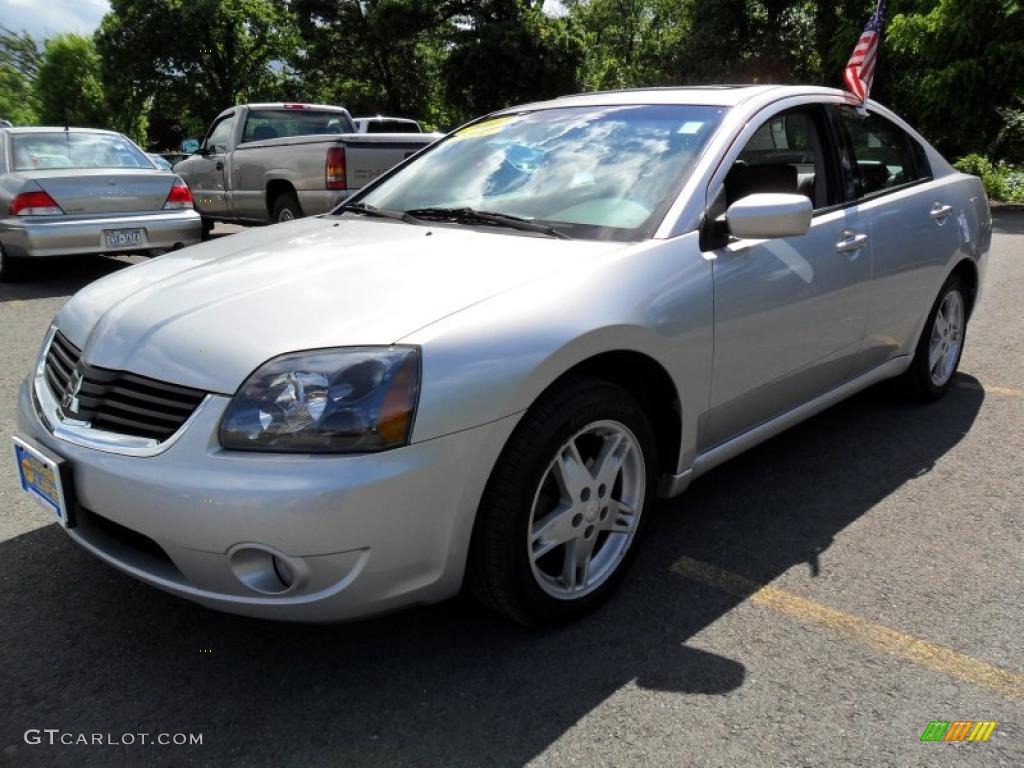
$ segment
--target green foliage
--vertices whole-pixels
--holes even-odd
[[[284,6],[269,0],[114,0],[95,37],[103,62],[103,76],[112,97],[134,115],[151,107],[161,112],[191,116],[204,124],[225,108],[239,102],[288,98],[291,76],[281,63],[298,44],[294,28]]]
[[[994,163],[986,157],[972,152],[954,163],[954,167],[961,172],[980,177],[986,192],[990,199],[1016,203],[1024,203],[1024,170],[1015,169],[1003,161]]]
[[[48,125],[68,125],[80,127],[108,127],[104,90],[100,74],[100,58],[91,39],[77,34],[62,34],[46,40],[43,55],[34,84],[39,106],[39,118],[42,123]]]
[[[37,122],[39,105],[35,95],[34,83],[42,57],[38,44],[31,36],[24,32],[16,33],[0,26],[0,117],[8,120],[17,125],[30,125]]]

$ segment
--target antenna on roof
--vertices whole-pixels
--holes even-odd
[[[65,132],[69,131],[70,118],[69,115],[69,109],[65,106],[64,113],[64,120],[65,124],[64,128]]]

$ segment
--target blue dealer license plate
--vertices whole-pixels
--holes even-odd
[[[48,509],[65,528],[74,524],[69,511],[68,499],[70,474],[65,460],[27,439],[13,435],[14,451],[21,489]]]

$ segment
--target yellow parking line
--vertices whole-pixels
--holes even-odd
[[[963,381],[959,381],[956,385],[962,388],[984,391],[985,393],[1013,397],[1024,397],[1024,389],[977,384],[973,382]]]
[[[757,582],[707,563],[684,557],[671,567],[674,572],[771,609],[807,624],[820,626],[848,637],[866,646],[987,689],[1010,699],[1024,699],[1024,675],[1016,674],[941,646],[935,645],[853,615],[845,613],[777,588]]]

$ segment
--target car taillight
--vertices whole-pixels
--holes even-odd
[[[189,209],[193,208],[193,197],[186,183],[180,178],[176,178],[173,183],[167,198],[163,206],[163,210],[182,209]]]
[[[325,173],[325,180],[326,188],[336,190],[346,188],[346,159],[344,147],[332,147],[327,150]]]
[[[19,216],[64,215],[63,211],[50,195],[43,190],[19,193],[12,201],[9,207],[9,214]]]

